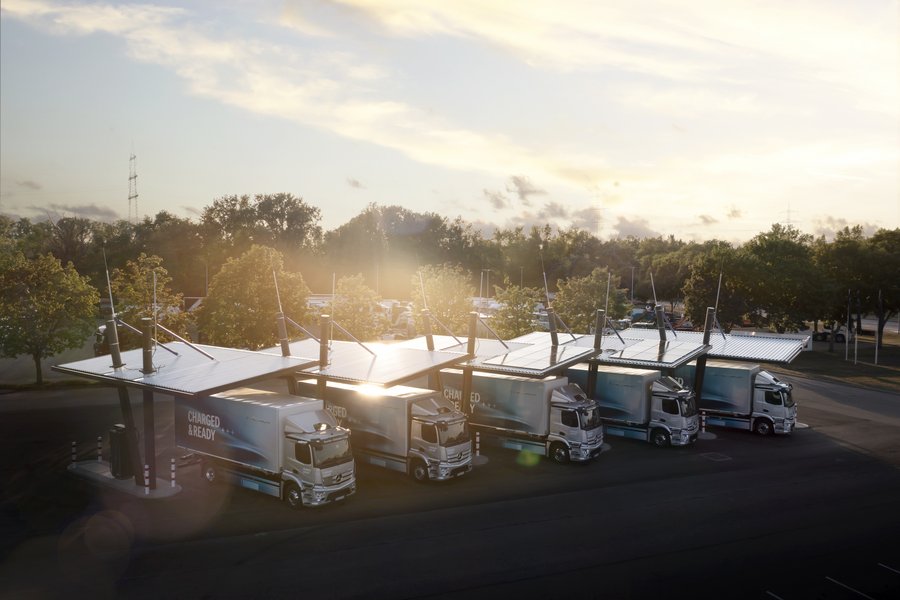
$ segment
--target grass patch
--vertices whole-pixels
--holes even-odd
[[[769,365],[768,368],[785,373],[839,382],[872,389],[900,393],[900,339],[896,336],[886,337],[884,346],[878,353],[878,365],[875,364],[875,352],[874,339],[861,335],[854,354],[854,343],[849,346],[848,358],[845,360],[845,346],[841,344],[834,344],[834,351],[830,353],[828,342],[813,342],[813,350],[803,352],[789,365]]]
[[[56,390],[61,389],[83,388],[94,386],[103,385],[97,382],[85,379],[63,379],[59,380],[54,380],[46,381],[39,385],[33,382],[20,384],[16,383],[0,383],[0,394],[6,393],[26,391]]]

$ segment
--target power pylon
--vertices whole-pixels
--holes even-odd
[[[129,204],[128,211],[128,218],[129,222],[134,223],[138,220],[138,206],[137,201],[138,197],[137,188],[136,157],[133,151],[130,156],[129,167],[129,191],[128,200]]]

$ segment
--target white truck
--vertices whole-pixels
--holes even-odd
[[[398,385],[388,388],[363,385],[353,385],[330,381],[326,385],[324,400],[326,409],[344,426],[348,427],[353,435],[354,450],[358,461],[405,473],[417,481],[448,480],[469,472],[472,468],[472,444],[466,417],[436,391]],[[309,394],[315,393],[316,382],[312,380],[298,381],[298,389]]]
[[[493,438],[503,447],[518,450],[523,450],[549,457],[559,463],[588,461],[602,453],[603,431],[596,402],[585,395],[581,388],[568,382],[567,377],[551,377],[540,379],[477,372],[472,375],[472,391],[470,397],[471,414],[468,418],[473,429]],[[444,396],[449,400],[458,402],[462,398],[463,372],[456,370],[445,370],[440,373]]]
[[[693,392],[671,377],[665,376],[659,371],[605,365],[598,367],[595,388],[588,393],[598,402],[601,419],[605,425],[607,434],[649,442],[658,447],[689,445],[697,440],[699,429],[699,418]],[[569,368],[566,374],[570,380],[588,389],[589,366],[581,364]]]
[[[205,397],[176,398],[174,405],[176,445],[201,457],[201,476],[209,483],[223,481],[282,499],[292,508],[321,505],[347,497],[356,491],[355,465],[351,451],[349,430],[338,426],[331,414],[324,410],[322,401],[254,389],[242,388]]]
[[[707,424],[752,431],[762,435],[791,433],[796,425],[797,406],[792,396],[792,386],[754,364],[709,360],[706,364],[699,404],[700,413],[705,413]],[[696,371],[696,362],[692,362],[676,370],[676,374],[682,377],[686,383],[692,384]]]

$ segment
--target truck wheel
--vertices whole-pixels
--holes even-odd
[[[206,483],[210,485],[214,484],[218,482],[218,473],[214,465],[208,462],[204,462],[201,466],[201,477]]]
[[[550,450],[550,456],[557,464],[564,464],[569,462],[569,452],[567,447],[561,443],[557,442],[552,444]]]
[[[410,475],[416,482],[426,482],[429,478],[427,465],[422,460],[416,460],[411,464]]]
[[[284,496],[284,501],[292,510],[297,510],[303,507],[301,489],[294,483],[290,483],[285,487]]]
[[[770,435],[773,431],[772,423],[766,419],[761,418],[756,421],[754,425],[754,431],[761,436],[766,436]]]
[[[662,429],[654,429],[651,436],[651,440],[654,446],[661,448],[662,447],[668,447],[670,444],[670,438],[669,433]]]

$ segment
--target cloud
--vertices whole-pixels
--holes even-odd
[[[660,237],[660,233],[652,229],[649,225],[648,221],[642,218],[638,217],[631,219],[623,216],[619,216],[612,232],[618,237],[623,238],[631,236],[639,239],[646,238]]]
[[[729,219],[740,219],[742,216],[742,212],[739,208],[732,206],[727,213],[726,216]]]
[[[708,215],[703,214],[698,217],[702,225],[707,226],[712,225],[719,222],[718,220]]]
[[[100,221],[116,221],[121,218],[115,210],[105,206],[98,206],[95,204],[83,204],[79,205],[51,203],[44,206],[37,206],[35,205],[23,207],[26,211],[32,211],[40,215],[37,220],[44,220],[51,211],[66,216],[71,216]]]
[[[364,189],[364,187],[358,180],[354,178],[348,177],[346,180],[348,185],[353,188],[360,189]]]
[[[512,176],[506,190],[508,192],[515,193],[519,198],[522,203],[526,206],[531,206],[531,195],[542,195],[547,194],[545,190],[535,187],[527,176]]]
[[[119,213],[109,207],[99,206],[95,204],[77,205],[68,205],[55,203],[51,203],[46,206],[30,206],[26,209],[46,215],[49,209],[66,215],[101,221],[114,221],[120,219]]]
[[[377,85],[389,78],[390,73],[365,57],[338,50],[311,50],[309,44],[283,45],[262,38],[252,39],[234,38],[231,31],[218,37],[213,27],[192,25],[190,18],[196,16],[186,10],[139,5],[53,5],[49,3],[12,0],[3,3],[4,17],[21,19],[55,34],[84,35],[104,33],[124,39],[128,54],[136,60],[165,67],[186,81],[190,93],[254,113],[276,117],[398,151],[419,162],[451,169],[499,174],[526,170],[543,178],[581,189],[595,184],[599,173],[609,170],[601,156],[556,153],[549,159],[544,148],[523,146],[498,133],[472,130],[448,120],[430,106],[423,108],[390,97]]]
[[[862,226],[864,237],[870,237],[882,227],[878,224],[868,223],[851,222],[843,218],[837,218],[829,216],[815,219],[814,218],[813,234],[817,236],[824,236],[826,240],[832,241],[838,232],[848,227],[853,227],[858,224]]]
[[[204,210],[191,206],[181,206],[182,210],[191,215],[198,216],[202,216]]]
[[[484,195],[494,210],[501,210],[509,206],[509,200],[503,192],[495,191],[484,189],[483,191]]]
[[[21,187],[36,191],[41,190],[43,186],[39,183],[31,180],[21,180],[16,182],[16,184]]]
[[[794,2],[760,7],[756,2],[734,0],[725,4],[714,0],[699,0],[687,5],[680,3],[638,2],[624,6],[587,0],[569,0],[563,10],[554,2],[519,3],[513,12],[505,0],[477,0],[452,2],[425,0],[412,4],[405,0],[340,0],[340,4],[364,13],[398,38],[445,36],[462,38],[505,49],[530,66],[551,70],[599,72],[612,69],[683,82],[707,82],[714,78],[739,82],[767,79],[774,68],[795,78],[825,83],[859,106],[896,116],[896,10],[892,3],[863,7],[839,3],[823,7],[820,3]],[[738,96],[737,110],[753,109],[755,98]],[[735,65],[748,67],[737,71]]]

